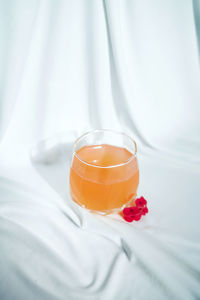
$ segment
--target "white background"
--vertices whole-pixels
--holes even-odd
[[[0,0],[0,157],[0,299],[121,299],[200,299],[199,279],[200,273],[199,252],[200,248],[199,213],[200,151],[200,70],[199,66],[200,16],[200,5],[198,0],[138,1],[119,0],[99,1],[95,0],[75,1],[46,1]],[[76,137],[88,129],[107,128],[124,131],[134,137],[138,145],[138,156],[140,168],[140,193],[148,199],[150,214],[137,224],[125,224],[118,217],[100,218],[76,209],[69,199],[67,180],[71,147]]]

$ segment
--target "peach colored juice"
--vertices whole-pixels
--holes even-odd
[[[100,211],[107,211],[123,207],[127,203],[136,196],[138,184],[139,184],[139,173],[137,160],[135,156],[125,148],[104,144],[101,145],[95,145],[85,146],[79,149],[74,156],[73,159],[70,172],[70,183],[71,195],[74,200],[82,206],[88,209]]]

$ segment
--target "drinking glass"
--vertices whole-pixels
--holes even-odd
[[[77,139],[74,144],[73,155],[70,172],[70,190],[72,199],[81,206],[91,211],[100,213],[101,214],[108,214],[120,211],[136,198],[139,181],[139,173],[138,164],[136,156],[137,150],[136,142],[130,137],[124,133],[104,129],[100,130],[94,130],[84,134]]]

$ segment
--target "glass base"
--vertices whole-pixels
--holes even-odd
[[[85,206],[78,201],[71,195],[72,201],[79,206],[92,213],[98,214],[100,215],[104,215],[115,214],[119,213],[125,208],[129,206],[131,206],[131,205],[135,200],[137,196],[136,194],[134,197],[121,207],[119,208],[115,208],[107,210],[102,210],[100,211],[86,208]]]

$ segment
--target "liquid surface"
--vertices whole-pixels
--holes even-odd
[[[86,162],[97,166],[105,167],[112,166],[124,163],[129,159],[132,157],[132,153],[130,153],[127,149],[114,146],[110,145],[102,144],[104,145],[98,145],[86,146],[80,149],[76,152],[81,159]]]
[[[128,149],[105,144],[100,145],[84,146],[76,152],[79,158],[74,156],[70,172],[70,187],[73,200],[85,207],[92,210],[103,211],[109,211],[115,209],[120,208],[136,196],[137,189],[139,181],[139,174],[138,165],[136,157],[132,157],[132,153],[127,150]]]

